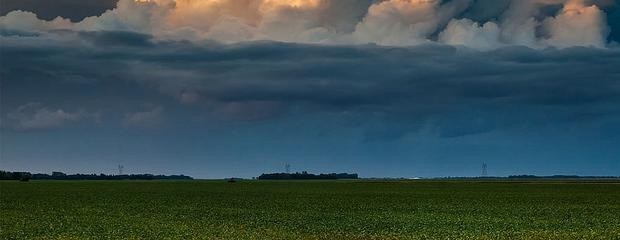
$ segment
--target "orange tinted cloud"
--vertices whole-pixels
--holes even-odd
[[[462,45],[478,49],[491,49],[508,45],[523,45],[535,48],[581,46],[605,47],[608,30],[604,11],[584,0],[513,0],[508,9],[488,22],[477,22],[459,17],[473,4],[471,0],[452,1],[430,0],[387,0],[374,2],[351,16],[333,9],[354,4],[357,0],[157,0],[119,0],[117,8],[98,16],[89,17],[78,23],[71,23],[62,19],[48,22],[36,19],[34,15],[21,12],[14,12],[0,18],[0,27],[27,30],[45,31],[53,29],[71,29],[83,31],[114,30],[143,32],[154,36],[159,39],[214,40],[226,43],[261,40],[308,43],[333,44],[354,44],[373,43],[392,46],[414,45],[435,41],[453,45]],[[562,4],[564,9],[557,14],[540,18],[543,6]]]

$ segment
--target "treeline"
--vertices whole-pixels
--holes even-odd
[[[260,180],[326,180],[347,179],[359,179],[358,174],[339,173],[321,174],[315,175],[317,174],[310,174],[305,171],[300,173],[299,172],[293,173],[268,173],[262,174],[257,178]]]
[[[0,180],[18,180],[22,181],[35,180],[189,180],[193,179],[192,177],[183,175],[164,175],[142,174],[107,175],[105,174],[67,174],[60,172],[54,172],[50,175],[51,174],[44,174],[40,173],[32,174],[28,172],[18,172],[0,171]]]

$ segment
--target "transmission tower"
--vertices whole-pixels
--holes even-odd
[[[289,163],[285,163],[285,173],[290,173],[290,164]]]
[[[123,175],[124,166],[122,165],[118,165],[118,175]]]
[[[482,165],[482,170],[481,175],[482,177],[486,177],[488,176],[487,165],[488,164],[484,163]]]

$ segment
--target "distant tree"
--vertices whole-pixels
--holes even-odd
[[[60,172],[53,172],[51,175],[42,173],[32,174],[28,172],[18,172],[0,171],[0,180],[16,180],[27,181],[31,179],[38,180],[149,180],[162,179],[189,180],[193,179],[192,177],[183,175],[163,175],[141,174],[122,175],[90,174],[70,174],[70,175]]]
[[[19,180],[19,181],[24,182],[28,182],[32,177],[30,173],[20,173]]]

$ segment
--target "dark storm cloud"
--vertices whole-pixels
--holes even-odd
[[[609,38],[611,41],[620,42],[620,7],[616,6],[610,11],[610,12],[608,16],[608,20],[610,27],[610,34]]]
[[[80,21],[86,17],[100,15],[107,10],[112,9],[115,7],[118,0],[0,0],[0,15],[5,15],[9,12],[16,10],[21,10],[36,13],[39,18],[47,20],[51,20],[59,16],[70,19],[75,22]]]
[[[388,121],[393,125],[375,127],[368,132],[369,140],[402,136],[404,132],[429,127],[445,138],[487,132],[502,128],[554,124],[593,122],[617,117],[620,111],[620,51],[615,49],[570,48],[562,50],[535,50],[523,47],[512,47],[484,52],[442,45],[424,45],[415,47],[345,46],[329,46],[260,42],[225,45],[212,42],[197,44],[181,41],[154,41],[147,35],[122,32],[71,32],[63,31],[36,37],[2,37],[3,63],[0,70],[3,88],[3,109],[15,109],[29,101],[61,98],[77,106],[68,109],[81,108],[79,99],[84,98],[73,86],[86,84],[104,85],[128,95],[153,92],[197,111],[210,111],[212,115],[230,116],[234,119],[264,119],[302,112],[349,114],[351,122],[370,120]],[[94,89],[100,95],[109,95],[108,88]],[[55,92],[46,96],[45,91]]]
[[[152,37],[149,35],[131,32],[113,31],[97,31],[95,32],[80,32],[79,34],[81,38],[94,44],[102,47],[121,46],[132,46],[137,47],[142,46],[146,47],[152,45],[151,41]]]

